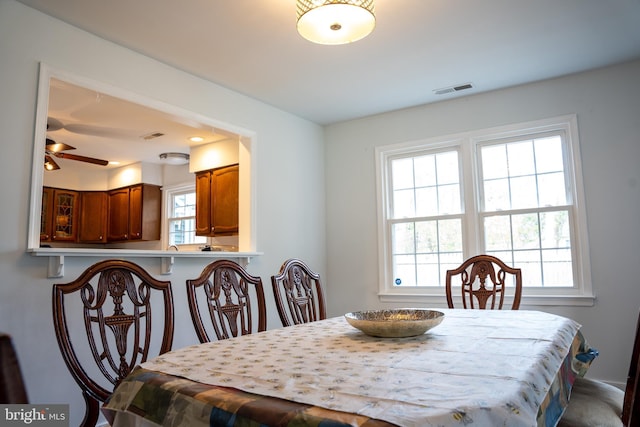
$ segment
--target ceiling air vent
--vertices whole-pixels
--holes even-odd
[[[149,140],[157,138],[163,136],[164,134],[160,132],[155,132],[143,136],[142,138],[145,140]]]
[[[440,95],[457,92],[465,90],[472,89],[473,87],[474,86],[470,83],[465,83],[467,84],[464,84],[448,87],[437,89],[433,91],[436,95]]]

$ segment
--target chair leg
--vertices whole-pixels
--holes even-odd
[[[83,392],[83,396],[86,404],[86,409],[85,416],[81,424],[81,427],[95,427],[97,423],[99,417],[100,411],[100,402],[85,392]]]

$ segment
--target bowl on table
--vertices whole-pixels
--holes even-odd
[[[377,337],[390,338],[409,337],[421,335],[427,331],[440,324],[444,318],[444,313],[438,311],[423,309],[406,308],[402,309],[372,310],[352,312],[345,314],[347,322],[364,333],[371,336]]]

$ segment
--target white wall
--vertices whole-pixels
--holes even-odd
[[[52,328],[51,287],[53,283],[70,281],[98,259],[90,257],[65,258],[65,278],[47,279],[47,258],[26,254],[31,169],[39,62],[170,104],[257,133],[257,250],[265,254],[252,259],[248,267],[249,273],[263,277],[269,307],[274,307],[269,276],[277,272],[282,262],[289,257],[302,257],[322,275],[326,272],[324,163],[323,130],[317,125],[150,59],[96,37],[35,11],[12,0],[0,0],[0,121],[2,154],[0,158],[0,177],[3,208],[0,214],[0,329],[13,335],[26,380],[30,400],[34,403],[71,403],[71,425],[79,425],[85,407],[80,392],[62,361]],[[177,259],[172,276],[160,276],[160,260],[137,258],[138,262],[152,274],[173,282],[176,307],[176,330],[174,349],[194,343],[196,339],[186,305],[185,279],[198,277],[207,259]],[[280,327],[280,322],[274,310],[268,312],[268,327]],[[287,194],[294,190],[295,198]]]
[[[637,82],[640,72],[640,60],[632,63],[561,78],[379,115],[332,125],[326,129],[327,247],[329,314],[334,315],[356,309],[386,307],[378,301],[377,235],[374,150],[376,146],[575,113],[578,121],[587,209],[592,278],[597,299],[594,307],[522,307],[526,309],[539,309],[571,317],[583,324],[583,331],[591,345],[599,349],[601,354],[588,373],[592,377],[620,383],[625,383],[640,302],[640,169],[640,86]]]

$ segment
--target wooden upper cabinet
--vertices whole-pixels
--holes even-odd
[[[161,218],[161,187],[149,184],[140,184],[109,191],[108,241],[139,240],[160,240]]]
[[[239,225],[239,165],[214,170],[212,174],[212,187],[211,191],[212,205],[211,209],[212,213],[211,221],[214,227],[214,235],[228,235],[238,233]]]
[[[75,191],[54,188],[44,187],[43,192],[41,219],[41,226],[40,241],[49,241],[73,242],[77,239],[79,203],[79,193]]]
[[[85,243],[105,243],[107,240],[107,226],[108,198],[107,193],[103,191],[90,191],[81,193],[80,217],[78,241]]]
[[[213,232],[212,225],[210,220],[211,192],[211,171],[196,172],[196,235],[201,236],[210,236]]]
[[[129,236],[129,187],[108,191],[108,214],[107,241],[119,241],[128,240]]]
[[[205,236],[234,235],[238,233],[239,227],[239,164],[196,173],[196,235]]]

